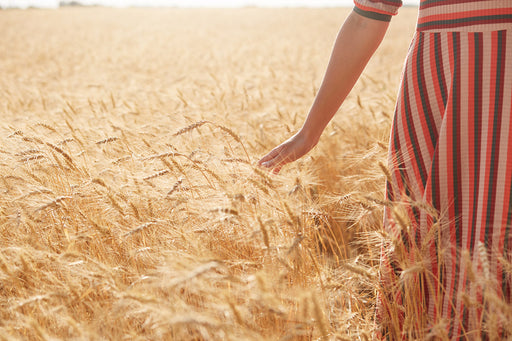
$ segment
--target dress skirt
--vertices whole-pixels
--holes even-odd
[[[457,340],[502,337],[510,332],[512,315],[510,303],[511,294],[512,158],[512,30],[479,32],[415,32],[405,64],[390,139],[387,197],[391,203],[386,209],[385,227],[390,239],[381,259],[381,273],[384,293],[380,299],[378,317],[388,338],[444,338]]]

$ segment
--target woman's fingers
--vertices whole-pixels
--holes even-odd
[[[280,165],[279,167],[275,167],[272,171],[272,173],[276,175],[279,174],[280,171],[282,167]]]
[[[292,137],[274,149],[258,161],[258,165],[272,170],[274,174],[278,174],[283,166],[288,163],[296,160],[306,154],[315,144],[309,141],[302,136],[297,134]]]
[[[257,164],[262,165],[266,167],[265,163],[267,163],[277,156],[282,148],[282,146],[279,146],[275,148],[266,155],[259,160]]]
[[[274,169],[274,173],[277,174],[283,165],[291,161],[290,157],[290,153],[286,145],[281,145],[272,151],[260,160],[259,164],[265,168]],[[277,168],[277,173],[275,172]]]
[[[285,163],[286,163],[286,157],[283,152],[282,152],[277,155],[274,158],[262,163],[261,165],[264,167],[269,168],[273,168],[281,166]]]

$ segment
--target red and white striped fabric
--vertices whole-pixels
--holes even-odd
[[[392,178],[387,187],[387,197],[392,201],[406,203],[412,231],[405,233],[393,222],[391,210],[386,209],[386,228],[392,233],[399,233],[409,253],[409,264],[419,263],[424,270],[419,277],[418,306],[428,325],[432,327],[444,320],[448,337],[455,340],[487,338],[494,332],[499,336],[503,331],[498,324],[492,327],[486,319],[500,303],[511,304],[512,278],[505,268],[512,254],[512,0],[421,0],[417,30],[410,47],[403,73],[390,139],[389,162]],[[356,12],[378,20],[386,20],[398,10],[400,2],[396,0],[355,0]],[[382,260],[382,276],[385,281],[398,281],[402,269],[384,254]],[[397,317],[384,316],[391,310],[381,306],[378,317],[385,322]],[[494,306],[484,297],[490,292],[498,299]],[[397,292],[396,304],[406,299]],[[434,207],[436,214],[427,208]]]
[[[507,29],[512,23],[512,0],[421,0],[417,26],[417,31],[483,31]],[[355,6],[354,10],[360,14],[378,20],[389,21],[393,15],[397,14],[398,10],[402,5],[402,0],[354,0]]]
[[[424,286],[425,309],[432,324],[443,318],[450,324],[449,334],[454,339],[466,339],[468,331],[482,330],[482,309],[477,306],[468,307],[464,304],[463,295],[478,302],[481,282],[468,279],[468,270],[480,264],[489,264],[488,275],[475,270],[478,275],[487,275],[498,296],[510,303],[511,291],[510,274],[506,276],[500,258],[511,260],[508,255],[512,250],[512,114],[512,30],[481,32],[416,32],[404,70],[391,134],[389,158],[392,180],[387,189],[388,199],[395,201],[405,200],[430,205],[440,214],[437,219],[420,205],[409,210],[409,218],[415,231],[411,239],[421,248],[434,223],[438,224],[437,239],[429,242],[428,251],[420,261],[432,278]],[[469,252],[471,264],[462,255],[465,249]],[[393,229],[393,222],[387,227]]]
[[[495,31],[509,28],[512,23],[512,0],[485,0],[481,1],[467,0],[422,0],[420,3],[420,8],[417,26],[417,31],[473,31],[473,32],[494,30]]]

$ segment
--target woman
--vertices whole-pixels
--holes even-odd
[[[502,338],[510,334],[510,316],[511,280],[509,252],[511,248],[512,201],[512,0],[421,0],[417,25],[404,68],[391,133],[388,162],[390,172],[385,195],[407,212],[408,222],[397,218],[397,209],[385,208],[385,227],[391,236],[398,236],[407,255],[399,260],[383,251],[381,261],[381,276],[385,289],[379,304],[378,319],[386,336],[391,339],[411,337],[420,338],[435,336],[456,339]],[[316,145],[323,130],[340,106],[384,36],[392,15],[396,14],[401,0],[355,0],[355,7],[343,25],[337,38],[321,88],[300,131],[264,156],[258,163],[276,173],[287,163],[302,157]],[[401,270],[405,266],[417,270],[406,272]],[[415,301],[415,308],[408,307]]]

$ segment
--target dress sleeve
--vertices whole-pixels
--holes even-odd
[[[366,17],[373,19],[384,21],[390,21],[392,16],[397,14],[398,10],[402,5],[402,0],[354,0],[355,8],[354,6],[354,11],[359,14]]]

